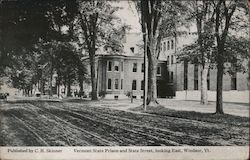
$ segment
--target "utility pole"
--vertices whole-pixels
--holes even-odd
[[[144,33],[143,33],[145,37],[144,52],[144,90],[143,103],[144,111],[148,110],[147,109],[147,99],[148,83],[148,71],[147,56],[147,52],[148,42],[147,38],[148,40],[147,28],[146,28]]]

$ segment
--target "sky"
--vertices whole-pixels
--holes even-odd
[[[122,7],[122,9],[118,10],[116,13],[117,16],[121,18],[122,21],[126,24],[131,26],[131,30],[128,32],[141,32],[141,27],[139,21],[139,16],[135,7],[134,2],[126,0],[121,0],[120,2],[116,2],[112,5],[120,7]]]

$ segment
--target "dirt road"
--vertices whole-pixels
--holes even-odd
[[[248,145],[249,134],[249,130],[247,126],[240,127],[228,125],[225,123],[216,124],[207,122],[192,120],[181,118],[155,115],[139,114],[112,109],[105,107],[90,106],[90,104],[66,102],[24,102],[20,103],[4,103],[0,104],[0,116],[1,120],[0,133],[0,145],[3,146],[131,146],[157,146],[200,145],[204,146],[215,145]]]

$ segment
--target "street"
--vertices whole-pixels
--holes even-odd
[[[22,102],[0,103],[0,116],[1,120],[0,131],[0,145],[3,146],[178,146],[187,145],[198,146],[231,145],[248,145],[249,135],[248,118],[242,117],[244,121],[235,126],[230,123],[215,123],[192,119],[169,116],[151,114],[139,112],[118,110],[113,107],[107,107],[115,104],[111,101],[100,102],[82,101],[65,101],[61,102],[37,101],[26,101]],[[235,119],[236,125],[239,120]]]

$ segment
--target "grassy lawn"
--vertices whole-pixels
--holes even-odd
[[[249,127],[249,118],[226,114],[221,114],[223,115],[212,113],[204,113],[192,111],[179,111],[171,109],[166,108],[162,106],[156,107],[148,107],[146,112],[144,110],[142,106],[138,106],[140,107],[132,108],[129,110],[143,112],[161,116],[172,117],[182,118],[192,120],[200,121],[204,122],[217,123],[225,124],[240,127]]]

